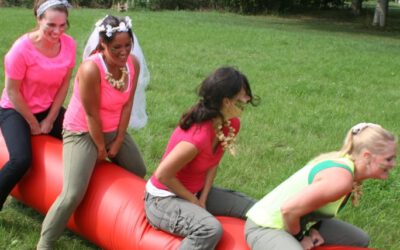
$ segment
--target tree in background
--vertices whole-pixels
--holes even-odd
[[[352,0],[352,4],[351,5],[352,11],[354,15],[359,16],[361,14],[362,4],[362,0]]]
[[[278,12],[282,13],[294,10],[300,11],[310,9],[323,9],[342,8],[350,2],[353,14],[357,16],[361,15],[363,0],[69,0],[72,5],[76,6],[92,8],[113,8],[120,11],[124,11],[130,8],[148,8],[153,10],[170,9],[170,10],[183,9],[193,10],[200,9],[211,9],[228,11],[246,14],[261,14]],[[388,13],[389,0],[377,0],[374,17],[372,24],[375,26],[384,27],[386,24],[386,20]],[[0,6],[18,6],[32,8],[34,0],[0,0]],[[398,2],[399,0],[392,0]]]

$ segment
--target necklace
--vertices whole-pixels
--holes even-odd
[[[121,67],[123,68],[120,68],[122,75],[121,73],[121,78],[118,80],[114,79],[111,73],[107,72],[106,73],[105,79],[116,89],[118,90],[122,90],[122,89],[125,85],[125,77],[126,77],[128,72],[127,71],[125,67]]]
[[[236,156],[236,148],[234,143],[236,139],[235,129],[231,126],[231,122],[228,120],[229,121],[224,121],[223,124],[219,124],[217,127],[216,136],[222,147],[224,151],[228,149],[231,154],[231,155]],[[222,129],[224,125],[225,126],[228,127],[228,134],[225,136]]]

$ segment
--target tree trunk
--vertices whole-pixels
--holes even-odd
[[[135,4],[135,0],[129,0],[127,1],[128,5],[128,8],[131,9],[135,8],[136,7]]]
[[[374,19],[372,24],[375,26],[379,25],[380,27],[384,27],[386,24],[386,18],[388,10],[388,4],[389,4],[388,0],[377,0],[377,3],[375,11]]]
[[[362,4],[362,0],[352,0],[352,6],[351,4],[352,11],[354,15],[359,16],[361,13]]]

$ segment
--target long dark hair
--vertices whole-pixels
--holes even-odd
[[[198,123],[219,117],[223,120],[223,115],[220,110],[221,110],[223,99],[226,98],[230,99],[234,97],[243,89],[250,98],[249,102],[254,106],[257,104],[253,101],[258,98],[253,97],[247,77],[236,69],[232,67],[221,67],[216,70],[203,81],[200,86],[197,93],[200,98],[200,100],[186,112],[182,116],[178,125],[184,130],[189,129],[194,123]]]
[[[113,28],[119,26],[121,22],[122,22],[126,24],[125,18],[109,15],[105,17],[100,25],[104,25],[105,28],[108,24],[109,25]],[[105,49],[101,46],[101,42],[103,42],[108,45],[112,42],[115,37],[115,34],[118,32],[113,32],[111,36],[109,37],[106,35],[106,31],[100,31],[99,34],[100,39],[96,49],[95,51],[101,51]],[[133,34],[131,28],[129,28],[127,32],[129,35],[132,41],[132,46],[134,41]]]

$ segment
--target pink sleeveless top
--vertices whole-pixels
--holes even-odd
[[[119,124],[123,106],[128,102],[131,91],[134,89],[133,82],[135,72],[132,59],[129,55],[127,63],[128,75],[128,86],[126,90],[121,92],[110,85],[105,79],[107,69],[102,57],[102,53],[96,53],[86,59],[95,63],[99,69],[101,81],[100,106],[100,115],[102,130],[104,132],[111,132],[117,130]],[[78,77],[76,77],[72,96],[64,118],[64,129],[75,132],[88,132],[88,127],[85,112],[80,98]]]

